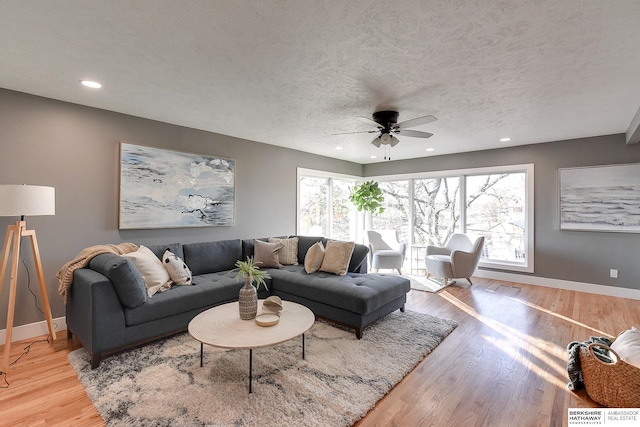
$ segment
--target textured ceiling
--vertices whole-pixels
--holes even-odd
[[[425,1],[351,0],[215,0],[205,1],[1,0],[0,5],[0,87],[362,163],[383,162],[384,150],[371,146],[371,134],[331,135],[369,128],[355,118],[383,109],[398,109],[401,121],[431,114],[439,120],[415,129],[435,133],[429,140],[404,137],[390,153],[393,160],[625,132],[640,105],[640,0]],[[86,89],[77,83],[84,78],[99,80],[105,86],[99,91]],[[512,142],[497,142],[507,135]]]

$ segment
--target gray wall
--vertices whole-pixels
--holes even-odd
[[[430,171],[436,171],[530,163],[534,163],[535,187],[535,262],[533,276],[636,289],[640,289],[640,234],[571,231],[559,230],[558,185],[558,168],[631,163],[640,162],[640,145],[625,145],[625,134],[614,135],[579,139],[476,152],[373,164],[364,166],[364,176],[373,176]],[[619,270],[619,279],[608,278],[611,267]]]
[[[640,162],[640,145],[624,145],[624,134],[411,160],[361,165],[230,137],[0,89],[0,184],[29,184],[56,187],[56,216],[27,218],[28,227],[37,231],[53,315],[59,317],[64,315],[64,304],[57,292],[56,271],[86,246],[127,241],[145,244],[173,242],[192,242],[232,238],[246,238],[295,233],[296,197],[296,167],[302,167],[360,176],[370,176],[527,163],[535,163],[535,276],[640,289],[640,234],[578,232],[560,231],[558,221],[557,169],[568,167]],[[119,231],[117,226],[119,141],[221,156],[236,160],[236,224],[232,227],[221,227]],[[15,326],[43,320],[28,289],[25,267],[20,266]],[[0,330],[6,327],[9,273],[6,275],[0,298]],[[31,273],[31,288],[39,294],[30,249],[27,245],[22,252]],[[2,231],[17,218],[0,218]],[[619,279],[609,279],[609,268],[619,269]]]
[[[36,229],[53,316],[64,316],[64,304],[57,291],[58,284],[55,275],[59,268],[86,247],[99,244],[129,241],[144,244],[202,241],[224,239],[262,237],[296,233],[296,167],[302,167],[360,176],[363,169],[362,165],[159,122],[0,89],[0,184],[27,184],[52,186],[56,188],[56,216],[27,218],[27,228]],[[118,231],[119,141],[191,152],[211,154],[236,160],[236,226],[220,227]],[[27,271],[20,265],[15,325],[27,324],[45,319],[34,306],[34,300],[27,288]],[[31,288],[39,295],[38,286],[28,239],[23,239],[22,253],[31,273]],[[9,274],[7,273],[0,297],[0,329],[6,328]],[[2,237],[7,227],[19,218],[0,218]]]

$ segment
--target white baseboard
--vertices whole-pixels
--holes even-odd
[[[12,336],[12,342],[28,339],[39,336],[48,334],[48,328],[45,320],[39,322],[13,327]],[[63,331],[67,329],[66,321],[66,317],[61,317],[53,319],[54,328],[55,332]],[[5,343],[6,336],[6,329],[2,329],[0,332],[0,345]]]
[[[540,286],[603,295],[640,300],[640,290],[586,283],[526,275],[478,269],[473,276],[479,277]]]

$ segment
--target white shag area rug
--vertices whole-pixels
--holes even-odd
[[[297,338],[275,346],[253,350],[253,394],[248,394],[249,350],[226,350],[205,346],[204,367],[200,368],[200,345],[187,332],[105,358],[97,369],[91,371],[87,352],[83,349],[71,352],[68,357],[88,395],[107,426],[349,426],[361,418],[457,326],[457,322],[407,310],[404,314],[397,310],[364,330],[363,339],[357,340],[353,332],[334,327],[329,323],[317,321],[305,335],[306,359],[302,360],[302,338]]]

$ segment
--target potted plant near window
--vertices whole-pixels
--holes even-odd
[[[384,204],[384,197],[382,191],[379,187],[378,183],[373,181],[367,181],[354,187],[350,195],[349,199],[356,207],[358,211],[363,211],[368,212],[374,215],[377,214],[382,214],[384,211],[383,202]]]
[[[259,269],[260,262],[255,262],[253,257],[247,257],[246,261],[237,261],[235,265],[237,268],[231,271],[237,271],[236,280],[244,279],[244,286],[240,289],[239,296],[239,312],[241,320],[250,320],[255,319],[257,312],[257,290],[262,285],[268,290],[265,279],[271,278],[268,272]]]

